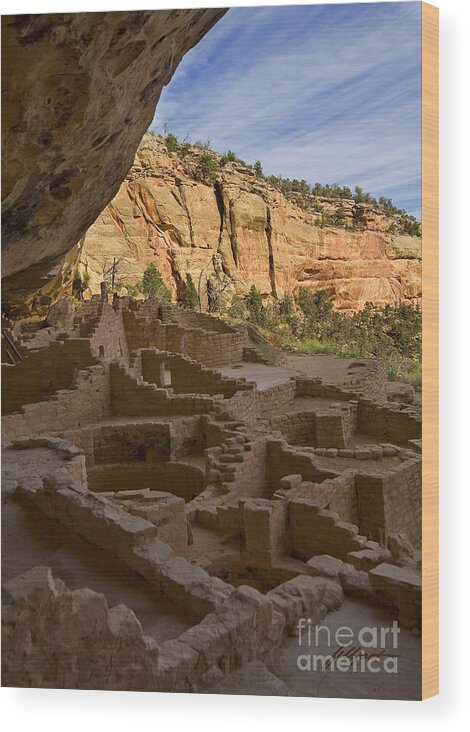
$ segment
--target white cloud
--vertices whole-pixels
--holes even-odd
[[[377,195],[405,196],[417,209],[420,183],[420,43],[418,3],[398,3],[389,12],[378,6],[314,6],[282,9],[258,8],[232,10],[185,58],[158,105],[156,122],[168,121],[170,129],[183,136],[188,132],[192,140],[210,138],[214,147],[222,151],[231,148],[248,161],[260,158],[267,172],[316,181],[358,184]]]

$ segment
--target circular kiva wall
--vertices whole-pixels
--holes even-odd
[[[205,478],[204,471],[197,466],[182,462],[156,462],[152,463],[140,462],[125,463],[102,465],[88,469],[88,486],[91,491],[98,492],[117,492],[131,490],[148,489],[170,493],[182,498],[187,502],[199,495],[205,488]]]

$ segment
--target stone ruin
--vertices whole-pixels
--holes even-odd
[[[291,640],[301,617],[318,622],[348,601],[379,609],[419,636],[421,620],[421,416],[416,406],[388,401],[386,376],[380,360],[335,360],[340,364],[325,375],[325,357],[304,357],[305,369],[271,365],[245,329],[230,326],[221,319],[148,300],[96,296],[73,311],[63,302],[44,323],[2,322],[3,429],[3,685],[29,687],[283,694],[296,692],[277,669],[276,659]]]

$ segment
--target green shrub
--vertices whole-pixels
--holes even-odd
[[[261,162],[258,160],[253,164],[253,169],[255,173],[257,178],[262,179],[264,178],[262,166]]]
[[[213,184],[216,180],[218,167],[216,159],[210,154],[204,151],[200,156],[197,162],[195,173],[197,178],[208,184]]]
[[[185,290],[181,301],[181,305],[184,309],[191,310],[195,310],[199,309],[199,299],[197,291],[192,278],[191,274],[188,272],[186,275],[186,279]]]
[[[227,315],[231,318],[235,320],[245,320],[247,317],[247,309],[244,298],[239,295],[234,295],[230,305],[227,309]]]
[[[286,291],[285,291],[282,299],[279,304],[279,309],[280,315],[286,318],[293,316],[295,312],[295,303],[292,294]]]
[[[421,237],[422,234],[421,225],[414,217],[408,216],[402,220],[402,227],[403,233],[408,235],[413,236]]]
[[[326,290],[312,292],[304,287],[299,288],[295,301],[289,302],[288,294],[278,303],[274,302],[264,305],[261,294],[253,284],[244,300],[245,314],[239,299],[233,301],[227,312],[232,317],[243,318],[254,324],[274,343],[279,343],[285,349],[310,354],[324,353],[349,358],[379,358],[383,360],[390,378],[419,386],[421,382],[421,313],[418,308],[407,305],[388,305],[378,309],[367,303],[362,311],[349,315],[334,310],[330,293]]]
[[[340,207],[337,207],[335,212],[333,216],[333,220],[335,224],[335,225],[341,227],[345,225],[346,221],[345,211],[343,207],[339,206]]]
[[[246,306],[248,311],[248,318],[254,325],[263,325],[265,321],[265,313],[261,293],[253,283],[245,299]]]
[[[164,139],[166,147],[169,153],[170,152],[177,152],[179,149],[179,144],[177,139],[175,135],[171,133],[169,133]]]
[[[314,292],[305,287],[300,287],[297,294],[298,304],[300,309],[306,317],[312,320],[317,320],[324,319],[332,313],[333,309],[333,304],[330,295],[326,289],[322,289],[318,291]]]
[[[191,147],[190,143],[183,143],[179,148],[177,152],[178,157],[182,159],[184,159],[189,152],[191,148]]]
[[[171,302],[172,298],[171,292],[164,282],[160,273],[154,264],[150,264],[145,271],[142,280],[141,291],[147,295],[164,301]]]

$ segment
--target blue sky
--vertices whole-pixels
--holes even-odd
[[[376,196],[384,195],[392,198],[395,204],[420,218],[421,212],[421,5],[417,2],[234,8],[186,55],[160,98],[152,128],[161,133],[164,124],[181,139],[188,134],[191,141],[210,139],[212,148],[222,152],[230,149],[247,162],[261,160],[265,174],[273,174],[315,182],[359,185]]]

